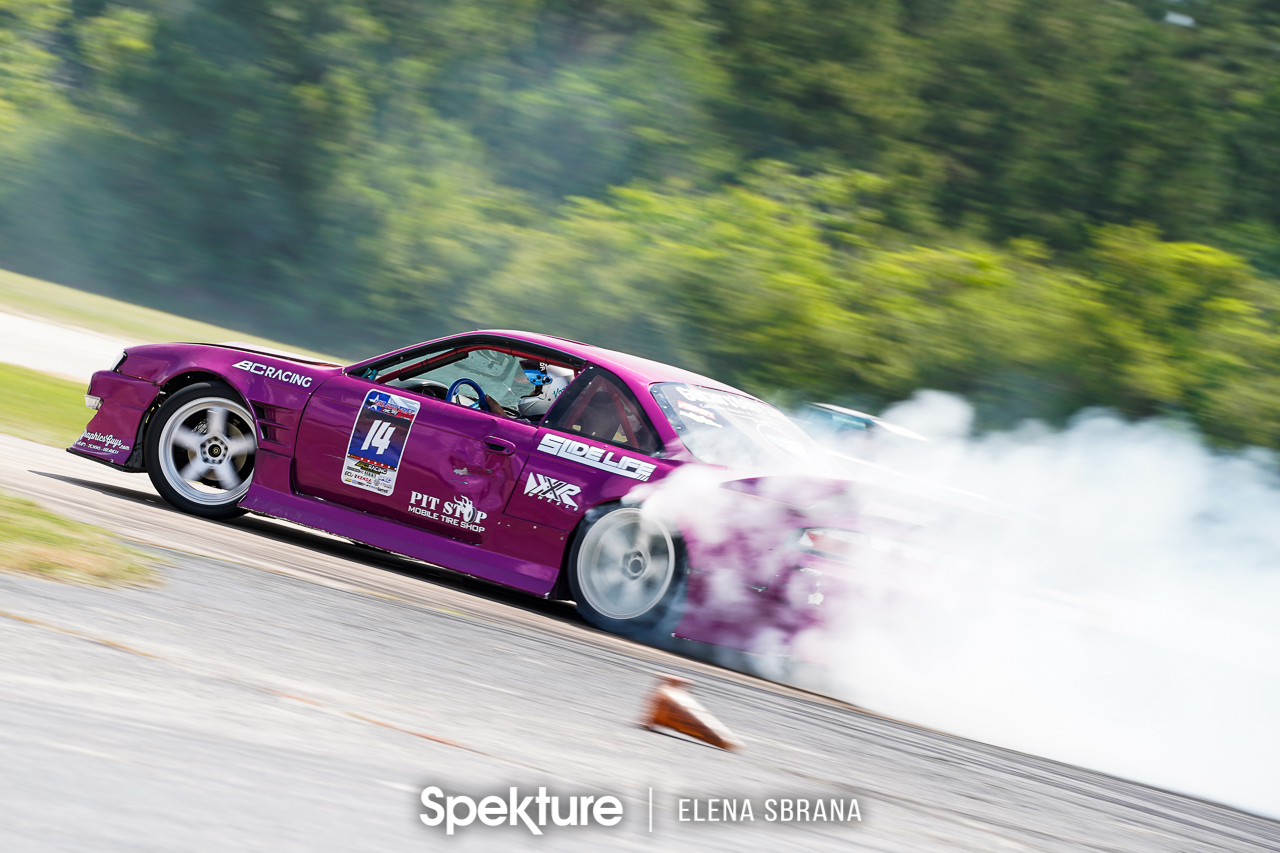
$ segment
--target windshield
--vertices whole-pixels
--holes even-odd
[[[691,453],[702,462],[736,468],[772,468],[795,465],[810,460],[817,451],[817,445],[780,411],[761,401],[741,395],[680,383],[661,383],[652,386],[652,393],[668,420]]]

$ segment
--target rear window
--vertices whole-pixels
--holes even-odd
[[[558,402],[554,416],[554,428],[575,435],[632,449],[647,454],[656,454],[662,447],[652,426],[632,394],[615,378],[597,368],[591,368],[563,395],[568,398]]]
[[[809,461],[817,451],[817,444],[779,410],[759,400],[741,395],[680,383],[662,383],[652,386],[652,393],[667,418],[690,452],[702,462],[736,468],[774,468]]]

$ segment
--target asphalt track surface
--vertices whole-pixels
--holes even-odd
[[[885,719],[840,703],[602,634],[582,624],[569,604],[536,600],[316,533],[256,517],[220,524],[184,516],[161,503],[144,475],[126,475],[39,445],[0,435],[0,477],[5,487],[76,519],[105,526],[154,553],[165,581],[159,588],[103,590],[0,574],[0,851],[547,849],[982,851],[1243,851],[1280,849],[1280,824],[1229,808]],[[420,822],[419,792],[428,784],[475,797],[548,787],[550,794],[616,795],[624,802],[624,820],[616,827],[555,827],[536,838],[522,827],[462,826],[453,837]],[[700,699],[747,742],[738,755],[634,726],[658,670],[692,677]],[[764,820],[767,798],[857,798],[862,822],[786,824]],[[681,823],[679,798],[750,798],[755,822]]]

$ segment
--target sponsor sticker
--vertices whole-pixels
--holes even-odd
[[[680,385],[675,390],[688,401],[704,407],[717,408],[730,415],[764,421],[775,421],[786,418],[775,409],[760,401],[734,394],[694,386]],[[689,409],[681,408],[677,400],[678,410],[683,414],[687,414]]]
[[[678,411],[684,418],[716,428],[722,428],[723,425],[718,422],[716,413],[709,409],[689,403],[683,400],[676,401]]]
[[[386,495],[392,494],[407,439],[421,404],[416,401],[379,390],[370,390],[362,403],[353,428],[342,473],[342,483]]]
[[[548,433],[544,435],[538,446],[539,451],[612,473],[643,481],[647,481],[656,468],[655,464],[621,454],[566,437]]]
[[[530,473],[524,489],[525,495],[545,500],[565,507],[572,510],[578,510],[578,504],[572,499],[581,492],[581,487],[540,474]]]
[[[94,432],[86,431],[76,443],[76,447],[96,452],[105,452],[116,453],[129,451],[132,447],[115,436]]]
[[[443,501],[437,497],[412,490],[407,511],[435,521],[477,533],[483,533],[486,528],[482,525],[488,513],[476,509],[472,500],[464,496],[455,496],[451,501]]]
[[[311,385],[313,378],[302,374],[277,368],[246,360],[242,360],[232,367],[258,375],[307,388]]]

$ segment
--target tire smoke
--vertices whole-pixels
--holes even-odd
[[[1086,411],[1061,431],[1031,422],[1013,431],[971,436],[972,409],[964,400],[937,392],[923,392],[883,414],[885,419],[930,437],[929,443],[866,438],[847,455],[873,458],[870,465],[851,464],[854,478],[912,493],[935,508],[929,520],[900,535],[902,549],[947,555],[934,561],[897,560],[874,568],[850,567],[856,588],[838,621],[804,634],[796,645],[826,660],[820,689],[874,711],[952,733],[1280,817],[1280,496],[1275,455],[1261,450],[1228,453],[1211,449],[1185,424],[1161,421],[1130,423],[1107,411]],[[694,523],[724,529],[711,500],[684,500],[683,512],[709,507]]]

